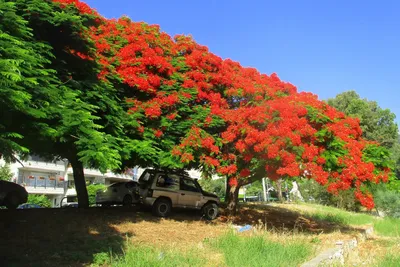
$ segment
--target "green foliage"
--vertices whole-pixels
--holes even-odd
[[[295,240],[292,240],[288,237],[281,241],[282,243],[269,240],[264,236],[240,236],[233,233],[229,233],[215,241],[213,245],[215,248],[223,253],[225,260],[227,266],[264,266],[268,263],[270,263],[274,266],[296,266],[302,263],[313,254],[313,248],[307,243]]]
[[[88,185],[87,188],[89,201],[89,205],[93,206],[94,205],[96,204],[95,196],[96,198],[96,192],[100,190],[103,190],[107,187],[103,184],[90,184],[92,185]]]
[[[251,185],[246,186],[246,196],[259,196],[257,195],[261,192],[263,192],[262,182],[260,181],[256,181],[250,184]]]
[[[52,206],[50,199],[46,196],[45,195],[29,194],[27,203],[30,204],[35,204],[41,206],[39,207],[47,208],[51,208]]]
[[[57,89],[54,84],[52,75],[55,71],[45,67],[49,62],[51,48],[45,43],[35,39],[32,30],[28,25],[28,21],[18,12],[22,10],[15,1],[0,1],[0,115],[0,151],[7,161],[12,161],[14,152],[23,153],[28,152],[27,146],[21,145],[20,141],[25,135],[22,129],[31,126],[39,127],[38,121],[46,117],[48,113],[48,108],[50,100],[57,94]]]
[[[333,195],[327,192],[326,188],[313,180],[307,179],[303,179],[298,182],[299,184],[299,189],[302,195],[306,202],[311,202],[331,206],[342,209],[345,209],[351,211],[358,211],[360,208],[360,204],[355,200],[354,195],[352,190],[339,191],[337,195]]]
[[[400,193],[382,188],[382,189],[378,190],[374,195],[375,203],[378,210],[383,211],[386,215],[391,217],[400,218]]]
[[[366,99],[361,99],[359,95],[354,91],[349,91],[338,95],[332,99],[328,99],[328,104],[343,112],[347,115],[359,118],[360,120],[360,125],[363,131],[363,135],[367,140],[376,141],[388,148],[392,148],[394,144],[398,142],[398,127],[395,121],[395,114],[388,109],[383,109],[374,101],[369,101]]]
[[[4,164],[6,165],[0,167],[0,180],[10,181],[13,177],[14,174],[12,173],[9,165],[8,164]]]
[[[223,178],[215,179],[205,178],[201,178],[203,179],[199,179],[198,181],[201,186],[203,190],[211,193],[215,193],[219,198],[224,198],[225,196],[225,179]]]

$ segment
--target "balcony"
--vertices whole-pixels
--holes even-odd
[[[62,177],[50,176],[37,176],[29,175],[27,176],[20,176],[18,179],[18,183],[25,187],[28,193],[33,194],[61,195],[65,193],[67,183]]]

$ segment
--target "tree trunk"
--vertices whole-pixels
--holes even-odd
[[[225,199],[225,203],[228,203],[230,198],[229,199],[229,194],[231,186],[229,184],[229,178],[226,178],[226,184]]]
[[[227,202],[228,204],[227,208],[229,215],[236,215],[237,211],[238,201],[239,200],[238,198],[239,190],[241,186],[239,183],[237,186],[231,186],[229,192],[229,197]]]
[[[278,198],[280,202],[284,202],[282,194],[282,181],[283,181],[282,179],[278,179],[276,182],[277,192]]]
[[[70,160],[70,162],[72,166],[74,179],[75,187],[77,194],[79,208],[87,208],[89,207],[88,194],[86,186],[86,182],[85,180],[83,164],[77,159],[72,159],[74,160]]]

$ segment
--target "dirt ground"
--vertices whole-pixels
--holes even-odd
[[[101,252],[119,254],[123,253],[124,246],[128,241],[137,244],[149,244],[153,246],[161,246],[166,245],[177,248],[184,248],[200,245],[205,239],[214,238],[232,229],[232,224],[237,225],[252,224],[255,228],[273,231],[279,238],[279,233],[300,233],[306,236],[311,242],[320,243],[321,248],[332,243],[333,239],[342,239],[351,235],[358,230],[325,222],[315,221],[300,214],[281,207],[265,206],[246,206],[241,208],[237,216],[230,217],[223,213],[217,220],[211,222],[204,220],[198,212],[186,211],[175,212],[167,219],[153,217],[150,212],[142,210],[138,207],[126,208],[120,207],[106,208],[91,208],[86,210],[68,209],[0,210],[0,266],[85,266],[93,260],[93,255]]]

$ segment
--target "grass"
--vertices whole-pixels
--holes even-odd
[[[124,255],[110,260],[111,266],[119,267],[132,266],[142,267],[153,266],[155,267],[160,266],[172,267],[173,266],[205,266],[201,263],[204,262],[200,255],[198,255],[192,251],[190,252],[183,253],[177,250],[163,250],[163,249],[146,246],[135,246],[131,244],[126,251]]]
[[[169,267],[180,266],[231,266],[229,267],[263,266],[267,263],[273,263],[273,266],[295,266],[304,262],[314,254],[314,249],[310,243],[300,239],[282,235],[282,240],[270,240],[268,235],[261,235],[243,236],[233,232],[229,232],[215,239],[206,239],[201,247],[190,247],[185,250],[174,248],[170,246],[157,247],[140,244],[136,245],[130,242],[123,255],[112,257],[103,254],[95,255],[94,262],[94,266],[110,265],[116,267],[139,266],[137,267],[158,266],[165,266]]]
[[[273,266],[295,266],[307,260],[313,253],[313,249],[309,244],[296,240],[282,240],[282,242],[270,241],[267,237],[262,235],[256,236],[240,236],[233,233],[229,233],[221,237],[212,244],[214,248],[222,252],[227,266],[266,266],[267,263],[273,263]]]
[[[365,214],[350,212],[327,206],[319,206],[313,205],[316,210],[307,214],[311,217],[318,220],[322,220],[334,223],[348,225],[363,225],[372,223],[374,220],[373,216]]]
[[[298,206],[303,213],[308,216],[316,220],[330,222],[335,224],[339,224],[351,226],[358,226],[371,224],[374,228],[374,231],[380,235],[384,236],[393,237],[400,237],[400,219],[387,217],[382,218],[378,218],[368,214],[358,213],[346,211],[337,208],[312,204],[302,204]]]
[[[383,236],[396,237],[400,237],[400,219],[389,218],[385,218],[380,220],[376,219],[374,223],[374,230],[379,234]]]
[[[387,254],[386,256],[382,258],[378,263],[377,261],[375,267],[398,267],[400,262],[400,255],[391,254]]]

